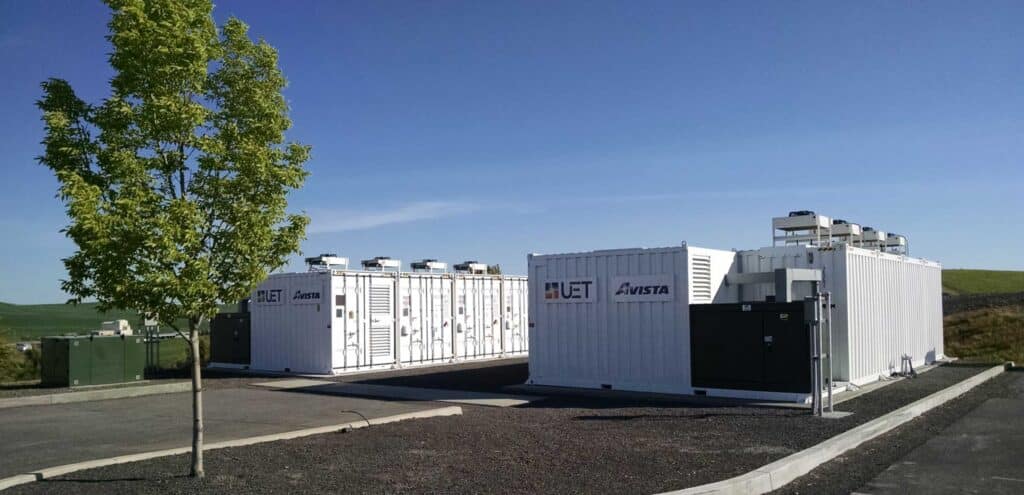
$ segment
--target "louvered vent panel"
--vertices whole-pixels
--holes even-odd
[[[371,314],[376,314],[381,313],[390,314],[391,310],[390,291],[390,286],[374,286],[370,288],[370,308]]]
[[[388,356],[391,352],[391,345],[392,329],[388,319],[374,320],[380,323],[371,324],[369,348],[371,356]],[[391,288],[388,286],[371,286],[369,293],[369,302],[371,315],[376,314],[390,315],[392,311],[391,296]]]
[[[708,256],[693,256],[691,262],[691,268],[692,272],[691,281],[691,303],[711,303],[713,295],[712,293],[711,272],[711,258]]]

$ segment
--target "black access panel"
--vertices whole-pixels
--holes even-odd
[[[810,391],[810,353],[809,332],[803,320],[803,302],[784,303],[703,304],[690,306],[691,338],[691,362],[692,380],[694,388],[711,388],[801,393]]]
[[[219,313],[210,321],[210,358],[211,362],[246,365],[250,364],[250,348],[251,336],[250,313]]]

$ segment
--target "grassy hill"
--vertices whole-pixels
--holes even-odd
[[[101,322],[116,319],[127,319],[134,328],[140,325],[138,314],[133,312],[113,312],[104,314],[97,311],[95,303],[85,303],[77,305],[58,304],[18,305],[0,303],[0,331],[9,341],[33,339],[46,335],[59,335],[67,333],[86,333],[99,328]]]
[[[961,269],[945,269],[942,275],[943,288],[944,292],[954,294],[1003,293],[1024,292],[1024,271],[1004,271]]]
[[[944,317],[945,351],[947,355],[959,357],[969,361],[992,362],[1014,361],[1019,364],[1024,362],[1024,305],[1009,305],[1000,307],[985,308],[957,313]]]
[[[137,313],[128,311],[117,311],[106,313],[97,312],[96,303],[84,303],[76,305],[58,304],[19,305],[0,303],[0,336],[11,342],[22,340],[33,340],[43,336],[73,333],[84,334],[98,329],[103,321],[119,319],[127,319],[134,329],[141,328],[141,321]],[[226,306],[223,311],[233,311],[233,306]],[[182,321],[178,324],[183,328],[187,328],[187,323]]]

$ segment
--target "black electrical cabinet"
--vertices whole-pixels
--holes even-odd
[[[210,321],[210,361],[216,363],[223,363],[243,365],[250,365],[250,342],[251,338],[250,321],[250,313],[219,313]]]
[[[810,334],[804,319],[804,302],[782,303],[764,302],[760,303],[712,304],[690,305],[692,386],[697,389],[710,388],[779,392],[809,393],[811,389],[810,378]]]

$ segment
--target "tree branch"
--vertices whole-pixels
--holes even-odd
[[[175,324],[171,323],[166,323],[167,325],[173,329],[176,333],[190,344],[192,343],[192,340],[183,333]]]

